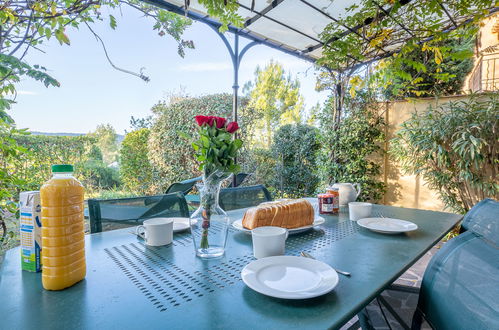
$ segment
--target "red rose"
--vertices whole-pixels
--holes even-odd
[[[223,128],[225,126],[226,120],[225,118],[219,117],[214,117],[216,121],[216,127],[219,129]]]
[[[215,118],[217,117],[211,116],[207,116],[207,123],[210,127],[214,125],[215,121]]]
[[[206,124],[209,126],[213,126],[214,122],[215,124],[215,118],[217,117],[211,116],[205,116],[197,115],[199,116],[195,116],[195,118],[199,126],[204,126],[202,125]]]
[[[227,125],[227,132],[232,133],[233,133],[239,129],[238,123],[236,122],[232,122]]]
[[[203,126],[203,124],[208,123],[208,118],[210,117],[205,116],[197,115],[199,116],[195,116],[195,119],[197,123],[199,126]]]

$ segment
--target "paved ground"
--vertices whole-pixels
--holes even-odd
[[[386,290],[381,294],[389,304],[394,308],[397,313],[405,322],[410,327],[412,320],[412,316],[416,307],[418,299],[418,295],[416,294],[390,290]],[[436,252],[440,245],[438,245],[429,251],[414,265],[401,276],[395,283],[396,284],[418,288],[420,287],[423,275],[427,265],[431,258]],[[373,300],[367,307],[367,311],[370,319],[376,330],[404,329],[390,314],[383,305],[383,311],[387,318],[390,325],[388,326],[384,318],[377,301]],[[345,330],[357,322],[356,316],[340,329]],[[432,329],[428,324],[423,324],[422,329]],[[361,329],[357,327],[353,329]]]

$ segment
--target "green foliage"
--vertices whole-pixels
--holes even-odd
[[[199,166],[194,157],[194,151],[191,145],[194,140],[186,141],[184,137],[179,136],[178,132],[184,132],[193,137],[198,126],[194,120],[195,116],[201,114],[218,116],[230,119],[232,108],[232,94],[216,94],[199,97],[173,97],[169,103],[161,102],[155,105],[152,109],[155,116],[149,139],[149,157],[152,165],[158,172],[160,178],[155,183],[160,187],[160,191],[165,190],[171,183],[195,177],[200,175]],[[241,128],[238,132],[238,136],[242,141],[247,141],[247,137],[251,130],[256,114],[247,107],[247,100],[243,98],[239,107],[239,118],[238,123]],[[249,154],[244,147],[238,160],[241,164],[245,163]]]
[[[468,100],[452,102],[435,107],[429,107],[426,112],[413,114],[412,118],[403,124],[396,137],[392,141],[391,152],[406,173],[421,175],[429,187],[436,190],[447,207],[457,212],[464,213],[480,200],[487,197],[498,199],[499,195],[499,188],[497,177],[499,168],[498,141],[499,101],[497,93],[480,96],[474,95]]]
[[[124,188],[130,191],[132,191],[141,195],[155,194],[153,181],[154,183],[157,179],[157,174],[149,160],[148,153],[148,144],[150,132],[149,128],[140,128],[140,129],[127,133],[121,145],[120,154],[120,173]]]
[[[7,168],[12,175],[22,181],[23,185],[18,185],[12,191],[13,197],[17,198],[19,191],[24,190],[39,190],[41,185],[51,177],[51,165],[65,163],[75,165],[75,175],[82,183],[88,191],[111,188],[119,185],[119,180],[117,170],[106,166],[102,161],[100,150],[95,145],[95,138],[88,136],[57,136],[25,135],[17,134],[10,137],[24,150],[30,150],[26,152],[19,153],[17,157],[10,157],[7,161]]]
[[[471,57],[472,53],[465,49],[453,49],[446,44],[445,40],[468,40],[476,34],[480,21],[489,15],[489,9],[496,6],[496,0],[446,1],[443,6],[441,0],[427,0],[406,2],[402,5],[400,0],[382,2],[367,0],[360,0],[348,8],[343,16],[328,25],[321,34],[321,39],[326,42],[318,64],[326,67],[330,70],[350,68],[358,69],[360,63],[390,55],[390,76],[385,82],[385,88],[395,83],[404,85],[404,89],[417,91],[421,83],[425,83],[422,73],[432,76],[430,80],[445,82],[451,80],[454,72],[446,72],[444,63],[449,59],[460,60]],[[345,26],[353,27],[364,25],[354,33],[345,34]],[[379,7],[390,8],[389,17]],[[469,24],[459,24],[455,30],[453,22],[465,22]],[[389,51],[393,48],[400,50],[393,55]],[[425,56],[413,57],[418,52],[423,52]],[[403,68],[411,68],[409,72]],[[364,26],[369,21],[373,23]]]
[[[220,32],[224,32],[228,30],[228,25],[230,24],[236,27],[242,28],[244,25],[244,20],[242,16],[237,13],[239,6],[238,2],[235,0],[198,0],[199,4],[203,5],[207,10],[209,16],[217,18],[222,24],[219,29]]]
[[[253,83],[249,82],[246,84],[244,89],[248,91],[249,100],[249,105],[257,113],[261,120],[257,121],[256,129],[257,131],[256,137],[265,137],[265,141],[260,139],[255,142],[269,148],[272,142],[272,132],[276,130],[282,124],[300,123],[303,109],[303,98],[300,93],[300,86],[298,80],[293,80],[290,75],[286,75],[285,69],[279,63],[272,61],[262,69],[258,66],[255,72],[255,79]]]
[[[95,139],[96,145],[102,154],[102,159],[105,164],[110,164],[117,161],[119,145],[118,146],[117,135],[115,129],[109,124],[102,124],[97,126],[96,130],[93,132],[88,134],[88,136]]]
[[[19,154],[18,159],[10,159],[8,165],[13,174],[21,178],[26,182],[26,186],[22,189],[35,190],[39,190],[41,184],[51,177],[51,165],[65,163],[75,165],[76,174],[80,173],[78,164],[87,159],[87,152],[91,150],[91,146],[94,142],[94,139],[84,136],[52,136],[30,135],[17,135],[13,137],[18,144],[30,152]]]
[[[96,160],[90,159],[83,162],[76,164],[77,170],[76,176],[77,176],[85,188],[87,192],[96,190],[98,191],[110,189],[116,189],[120,184],[119,171],[115,168],[109,167],[100,160]]]
[[[320,170],[322,179],[325,184],[345,182],[361,184],[362,192],[358,199],[364,201],[379,201],[384,193],[384,185],[381,180],[380,156],[382,152],[380,145],[384,138],[383,128],[384,122],[373,95],[368,92],[362,91],[355,98],[346,98],[345,107],[347,111],[338,126],[334,125],[332,106],[334,106],[334,99],[330,98],[319,117],[321,128],[321,142],[322,148],[319,158]]]
[[[269,153],[274,165],[273,172],[268,183],[279,197],[286,197],[297,198],[305,196],[311,196],[315,194],[319,180],[317,173],[317,153],[320,148],[318,137],[318,129],[311,126],[299,124],[288,124],[279,128],[275,134],[273,143]]]
[[[243,141],[239,139],[233,139],[232,133],[227,130],[225,126],[220,127],[216,122],[211,125],[207,124],[203,124],[198,131],[200,137],[191,144],[195,152],[195,158],[200,163],[199,170],[203,171],[204,178],[208,178],[214,173],[230,173],[237,174],[240,170],[240,165],[236,164],[236,158],[238,150],[242,147]],[[216,117],[225,120],[226,118]]]
[[[403,97],[436,96],[440,96],[461,94],[464,81],[466,77],[473,67],[473,61],[472,57],[475,38],[463,38],[459,39],[450,39],[440,42],[438,46],[440,50],[441,61],[438,65],[435,61],[434,52],[428,47],[422,49],[418,46],[413,49],[406,48],[407,53],[386,61],[381,70],[375,75],[375,79],[382,79],[379,85],[387,87],[384,93],[387,99]]]
[[[28,151],[18,144],[14,137],[18,135],[26,134],[24,130],[20,130],[16,129],[9,117],[0,114],[0,258],[4,250],[12,246],[13,242],[17,242],[17,230],[16,223],[17,204],[13,201],[17,196],[16,192],[25,187],[25,181],[13,171],[12,167],[9,165],[11,161],[20,159],[21,155]]]

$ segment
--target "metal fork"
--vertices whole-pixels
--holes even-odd
[[[308,253],[304,251],[303,251],[299,254],[303,257],[304,257],[316,260],[317,259]],[[348,272],[342,271],[332,267],[336,272],[345,276],[349,277],[352,275]]]

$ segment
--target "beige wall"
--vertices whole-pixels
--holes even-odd
[[[426,186],[424,180],[414,175],[405,175],[400,171],[400,167],[387,155],[385,155],[383,167],[383,175],[387,190],[383,200],[383,204],[412,208],[444,211],[444,205],[440,200],[437,193]],[[388,124],[385,132],[387,137],[384,149],[389,150],[389,140],[394,137],[395,132],[399,129],[400,125],[411,117],[412,113],[425,111],[429,105],[443,104],[448,102],[466,98],[466,96],[454,96],[456,97],[429,98],[419,99],[415,101],[402,101],[390,102],[385,104],[385,120]]]

